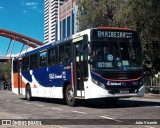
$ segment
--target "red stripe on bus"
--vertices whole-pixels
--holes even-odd
[[[140,79],[141,77],[141,76],[137,78],[134,79],[122,80],[109,79],[103,77],[98,74],[91,72],[94,74],[106,80],[110,81],[123,82],[135,81]]]
[[[72,84],[72,88],[74,88],[74,73],[73,68],[73,64],[71,62],[71,74]]]
[[[100,29],[113,30],[126,30],[133,31],[133,29],[128,28],[124,28],[112,27],[99,27],[96,29]]]

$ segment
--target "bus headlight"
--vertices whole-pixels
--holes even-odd
[[[106,89],[105,84],[102,83],[92,78],[92,82],[97,85],[104,89]]]
[[[100,82],[99,81],[99,86],[105,89],[106,89],[105,84],[104,84]]]
[[[98,85],[98,81],[96,81],[96,80],[92,78],[92,82],[96,84],[97,85]]]

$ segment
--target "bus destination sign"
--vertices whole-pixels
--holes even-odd
[[[103,38],[122,38],[131,39],[133,36],[133,32],[125,31],[119,31],[105,30],[93,30],[92,37]]]

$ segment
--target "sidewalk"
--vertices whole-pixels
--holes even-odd
[[[160,101],[160,94],[149,93],[145,93],[144,98],[151,99],[159,99]]]
[[[131,99],[143,101],[159,101],[160,103],[160,94],[149,93],[145,93],[144,96],[140,97],[131,97]]]

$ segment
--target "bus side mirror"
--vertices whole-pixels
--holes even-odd
[[[93,55],[92,51],[90,47],[88,47],[88,55],[91,56]]]

